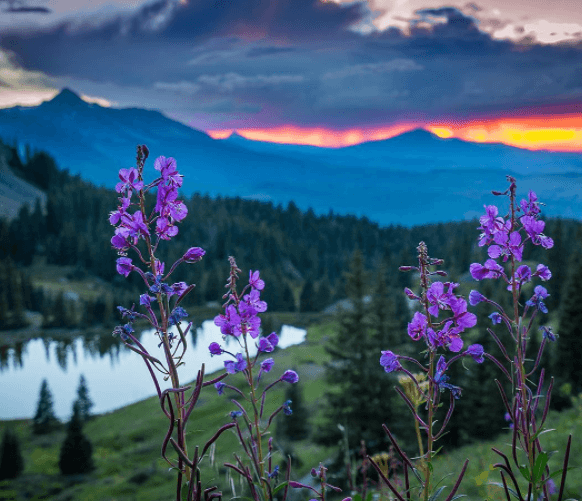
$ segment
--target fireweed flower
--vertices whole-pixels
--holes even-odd
[[[119,193],[126,193],[126,192],[130,195],[133,190],[137,192],[141,190],[144,186],[143,182],[139,180],[139,173],[137,169],[132,167],[128,169],[121,169],[119,172],[119,178],[121,182],[117,184],[115,189]]]
[[[538,329],[543,332],[543,338],[547,339],[552,342],[556,341],[557,334],[554,333],[551,326],[543,326]]]
[[[480,363],[478,364],[483,363],[484,359],[484,349],[482,345],[478,344],[474,344],[468,347],[468,348],[464,353],[464,354],[469,355],[473,358],[475,362]]]
[[[505,233],[499,233],[495,234],[494,239],[497,245],[491,245],[488,250],[489,257],[494,259],[503,256],[503,262],[507,261],[509,257],[513,255],[517,261],[521,261],[524,247],[521,242],[521,235],[516,230],[509,235]]]
[[[426,335],[426,331],[428,323],[426,316],[419,312],[415,312],[411,323],[408,323],[408,333],[411,338],[416,341],[420,339]]]
[[[398,360],[398,356],[391,351],[387,350],[382,352],[380,359],[380,365],[384,367],[385,372],[389,373],[394,371],[398,371],[403,368]]]
[[[445,389],[449,389],[453,395],[455,399],[459,399],[461,395],[462,389],[459,387],[448,383],[449,377],[444,374],[447,368],[447,365],[444,356],[441,355],[437,363],[434,381],[438,388],[441,393]]]
[[[287,400],[283,405],[283,411],[285,415],[290,415],[292,414],[292,410],[290,407],[290,406],[292,402],[291,400]]]
[[[175,159],[171,157],[167,158],[163,156],[159,156],[156,160],[154,164],[154,168],[160,172],[162,182],[168,183],[169,185],[177,187],[181,187],[183,180],[183,176],[179,174],[176,168],[176,163]]]
[[[502,316],[497,312],[493,312],[487,317],[490,318],[493,324],[493,325],[500,324],[502,321]]]
[[[215,383],[214,385],[217,391],[218,395],[222,395],[224,391],[224,387],[227,385],[225,383],[218,381],[220,382]]]
[[[247,368],[247,362],[242,354],[238,353],[236,356],[236,362],[231,360],[225,361],[224,364],[226,371],[230,374],[234,374],[238,372],[242,371]]]
[[[206,254],[205,250],[199,247],[192,247],[183,255],[182,260],[188,263],[194,263],[202,260],[202,257]]]
[[[287,370],[281,377],[280,379],[283,381],[293,384],[293,383],[297,383],[299,379],[298,375],[295,371],[291,370]]]
[[[474,263],[470,265],[470,272],[472,276],[475,280],[491,279],[495,279],[505,275],[503,267],[497,263],[492,259],[488,259],[483,266],[478,263]]]
[[[275,333],[271,333],[268,337],[264,337],[259,339],[258,347],[258,351],[268,353],[274,351],[275,347],[278,343],[278,337]]]
[[[535,276],[539,277],[542,281],[546,281],[551,279],[552,274],[548,267],[542,264],[538,264],[536,270],[536,271],[533,276]]]
[[[542,301],[549,296],[546,289],[543,286],[537,285],[534,290],[534,295],[526,303],[527,306],[534,307],[539,311],[544,313],[548,313],[547,307]]]
[[[224,350],[222,349],[218,343],[214,342],[212,342],[209,346],[209,350],[212,356],[213,355],[218,355],[222,354]]]
[[[486,300],[488,299],[479,292],[475,290],[471,290],[469,296],[469,303],[471,306],[475,306],[481,302]]]
[[[263,290],[265,285],[264,281],[260,278],[260,273],[258,270],[253,272],[252,269],[249,273],[249,284],[255,289],[259,291]]]
[[[126,277],[130,274],[134,267],[132,264],[132,262],[131,258],[123,257],[117,259],[117,262],[116,269],[118,273]]]

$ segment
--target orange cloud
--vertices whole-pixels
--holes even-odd
[[[270,128],[236,129],[238,134],[250,140],[289,144],[309,145],[323,147],[338,148],[357,144],[368,141],[387,139],[417,128],[421,124],[404,123],[384,127],[364,128],[355,128],[344,130],[337,130],[321,127],[307,127],[292,125],[286,125]],[[223,139],[229,137],[234,131],[230,129],[206,131],[210,136],[216,139]]]
[[[443,122],[427,124],[426,129],[441,137],[453,137],[474,142],[501,143],[508,145],[531,150],[543,150],[574,152],[582,152],[582,114],[572,114],[568,115],[503,118],[495,118],[484,120],[474,120],[463,123],[455,122]]]
[[[387,139],[420,127],[429,131],[442,138],[457,138],[472,142],[500,143],[525,149],[573,152],[582,152],[582,114],[570,114],[566,115],[476,119],[464,121],[450,120],[428,123],[416,123],[408,122],[384,126],[352,128],[345,130],[339,130],[323,127],[308,127],[293,125],[286,125],[269,128],[255,128],[235,129],[238,134],[250,140],[289,144],[309,145],[321,147],[338,148],[358,144],[363,142]],[[232,129],[219,129],[206,131],[214,139],[223,139],[228,137],[235,131]]]

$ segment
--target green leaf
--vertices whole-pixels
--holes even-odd
[[[432,464],[433,463],[429,461],[426,463],[432,475],[433,471],[434,473],[434,468]]]
[[[531,476],[528,467],[524,465],[523,465],[519,467],[519,470],[524,478],[529,482],[531,481]]]
[[[272,494],[274,495],[281,490],[286,486],[288,482],[286,481],[280,484],[274,489],[273,488]]]
[[[563,469],[561,469],[554,471],[546,480],[547,482],[547,480],[555,478],[561,475],[563,471]],[[569,470],[580,468],[578,467],[568,467],[566,471],[571,471]]]
[[[509,487],[507,487],[508,490],[512,496],[519,500],[520,498],[515,490]],[[504,485],[502,483],[498,482],[489,482],[488,485],[494,485],[500,487],[501,489],[505,489]]]
[[[555,429],[549,429],[545,430],[542,428],[536,432],[531,438],[530,436],[530,443],[533,443],[533,441],[543,434],[553,431],[555,431]]]
[[[549,458],[548,454],[545,452],[541,452],[538,456],[534,465],[533,474],[533,483],[536,484],[541,478],[543,474],[544,470]]]
[[[430,496],[429,501],[436,501],[438,497],[442,492],[445,488],[447,486],[442,486],[434,493]]]

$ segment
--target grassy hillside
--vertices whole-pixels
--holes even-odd
[[[31,420],[0,421],[0,435],[6,426],[13,427],[20,438],[25,462],[25,473],[17,480],[0,482],[0,499],[17,501],[22,499],[142,501],[172,499],[175,486],[175,476],[160,455],[160,446],[166,430],[166,422],[156,398],[151,398],[107,414],[98,416],[85,425],[84,431],[93,444],[96,470],[89,475],[71,478],[60,476],[58,468],[59,449],[65,435],[64,429],[42,437],[31,435]],[[322,403],[323,385],[323,363],[328,357],[323,348],[323,342],[337,326],[334,322],[309,326],[306,343],[273,353],[275,367],[265,380],[271,381],[288,368],[295,367],[299,373],[304,402],[311,416],[316,416]],[[503,500],[496,486],[487,485],[487,481],[499,481],[498,473],[490,473],[490,467],[497,459],[490,449],[493,445],[507,452],[508,434],[495,441],[473,444],[451,452],[444,452],[435,464],[436,478],[459,471],[464,459],[469,458],[470,464],[460,491],[471,500]],[[190,451],[198,444],[204,444],[220,425],[230,421],[228,414],[234,408],[229,395],[217,396],[213,386],[203,390],[200,402],[189,422],[188,442]],[[567,436],[570,432],[574,436],[570,466],[582,465],[582,400],[573,409],[560,414],[551,412],[548,427],[557,429],[543,437],[548,450],[560,450],[549,462],[552,469],[560,468]],[[202,470],[202,479],[206,486],[218,484],[224,492],[224,499],[234,498],[222,463],[233,460],[232,452],[241,452],[233,433],[227,432],[218,440],[214,456],[205,458]],[[299,460],[294,462],[294,479],[305,476],[312,467],[332,456],[335,451],[315,445],[308,439],[292,445]],[[582,472],[575,470],[569,474],[567,497],[580,498],[582,491]],[[269,393],[268,412],[272,410],[284,400],[284,383]],[[121,379],[114,391],[124,391],[124,383]],[[450,486],[455,480],[448,476],[444,483]],[[235,477],[235,488],[240,495],[240,484]],[[275,460],[283,459],[278,453]]]

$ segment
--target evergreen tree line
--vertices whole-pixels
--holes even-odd
[[[26,274],[19,270],[13,260],[9,258],[4,260],[0,260],[0,330],[18,328],[26,325],[25,310],[32,310],[36,309],[39,302],[38,291],[34,290],[30,277]]]
[[[212,198],[198,193],[185,200],[190,215],[180,226],[180,231],[171,246],[160,246],[160,257],[168,263],[175,261],[185,249],[193,245],[202,246],[208,253],[197,266],[179,268],[175,279],[197,284],[196,291],[188,299],[191,305],[220,300],[228,273],[227,256],[234,255],[239,263],[260,270],[267,284],[263,295],[271,311],[291,311],[297,306],[302,311],[319,311],[343,296],[345,285],[343,275],[356,248],[361,249],[366,269],[377,269],[382,262],[386,265],[388,286],[403,287],[407,279],[397,272],[398,265],[414,263],[414,250],[421,239],[426,242],[432,255],[443,256],[454,279],[468,273],[469,263],[487,258],[477,244],[476,221],[435,224],[411,228],[396,226],[381,227],[365,218],[329,214],[317,217],[312,210],[301,212],[292,201],[286,206],[237,198]],[[110,244],[113,229],[108,220],[109,212],[116,209],[117,195],[113,190],[96,187],[58,168],[54,160],[44,152],[28,153],[24,162],[20,159],[15,148],[9,148],[9,166],[18,174],[46,191],[48,200],[44,209],[38,202],[33,209],[24,204],[17,218],[11,221],[0,221],[0,260],[9,258],[21,266],[28,266],[36,256],[43,256],[48,264],[70,265],[138,293],[144,287],[135,273],[127,280],[116,275],[114,263],[116,255]],[[555,284],[562,283],[567,271],[566,265],[574,249],[568,242],[572,240],[581,223],[570,220],[550,219],[545,231],[557,244],[549,253],[538,247],[528,249],[523,259],[539,260],[550,267],[556,279],[548,283],[549,307],[559,305],[560,291]],[[153,206],[155,199],[151,195],[148,205]]]
[[[83,424],[91,418],[91,410],[93,403],[90,398],[85,378],[81,375],[77,393],[77,397],[73,404],[72,416],[67,426],[67,432],[61,447],[59,458],[59,469],[63,475],[71,475],[87,473],[94,469],[91,443],[83,432]],[[24,461],[18,436],[11,428],[5,428],[0,448],[0,480],[14,479],[21,475],[24,469]],[[49,434],[61,428],[61,424],[54,414],[52,395],[48,386],[48,382],[45,378],[42,383],[36,413],[32,422],[32,433],[36,435]]]

